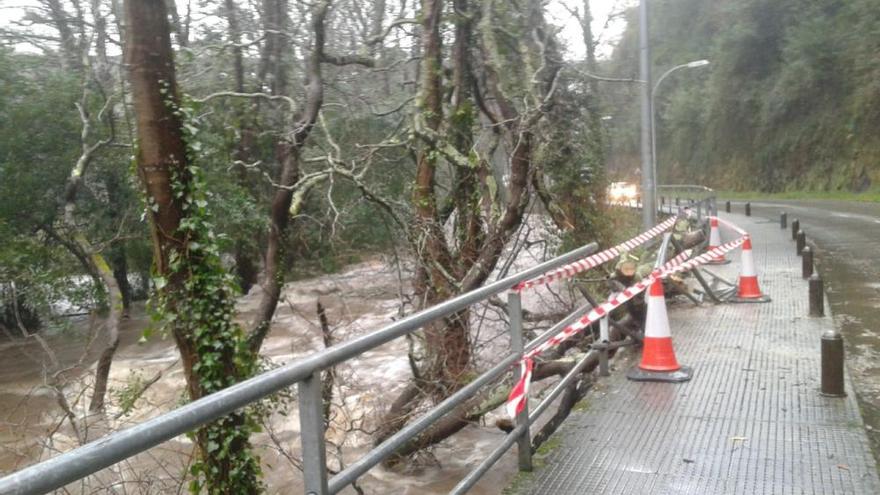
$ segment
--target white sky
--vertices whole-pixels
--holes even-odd
[[[592,27],[594,36],[598,39],[597,56],[601,58],[608,58],[625,27],[625,22],[619,17],[609,23],[609,16],[619,13],[628,7],[636,4],[639,0],[590,0],[593,19]],[[548,7],[548,21],[561,29],[560,35],[568,47],[567,58],[579,60],[584,58],[585,50],[580,26],[577,20],[571,15],[566,7],[575,8],[582,14],[584,0],[550,0]],[[22,19],[23,9],[36,4],[36,0],[0,0],[0,27],[11,27],[11,22]],[[20,50],[37,51],[25,45],[15,47]]]
[[[622,17],[617,17],[609,22],[609,16],[619,13],[629,7],[637,4],[638,0],[589,0],[593,18],[592,27],[593,35],[598,40],[597,53],[598,58],[609,58],[626,25]],[[567,58],[576,59],[584,59],[586,49],[583,42],[581,28],[577,20],[568,12],[573,8],[577,8],[579,15],[583,14],[583,0],[551,0],[548,5],[548,21],[554,25],[561,28],[560,36],[568,45]]]

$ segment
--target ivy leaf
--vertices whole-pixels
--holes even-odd
[[[142,333],[142,334],[138,341],[139,344],[143,344],[147,342],[150,337],[152,336],[153,330],[151,327],[147,327]]]

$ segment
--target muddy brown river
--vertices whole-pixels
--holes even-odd
[[[261,352],[272,365],[282,365],[324,347],[314,307],[318,299],[325,307],[337,342],[379,329],[400,316],[400,294],[410,288],[407,275],[398,276],[394,263],[379,258],[344,268],[341,272],[287,284],[268,339]],[[45,385],[46,361],[37,341],[0,341],[0,472],[9,473],[77,446],[77,434],[63,418],[55,397]],[[121,343],[111,368],[108,422],[95,422],[84,432],[91,441],[109,429],[122,429],[177,407],[182,401],[184,380],[172,339],[156,335],[141,343],[142,330],[149,324],[141,306],[121,326]],[[337,367],[338,387],[335,393],[336,426],[328,431],[328,458],[332,468],[339,459],[337,445],[343,453],[342,458],[347,464],[370,450],[370,432],[384,409],[410,377],[406,339],[397,339]],[[505,433],[492,426],[501,409],[486,416],[484,424],[473,424],[421,457],[404,472],[374,469],[358,481],[366,493],[434,494],[446,493],[502,440]],[[111,485],[126,493],[168,493],[187,492],[179,474],[185,472],[193,445],[186,437],[179,437],[91,477],[87,483],[68,486],[68,493],[104,492]],[[262,460],[268,493],[300,493],[302,477],[296,466],[299,456],[299,422],[294,402],[269,418],[267,430],[251,438]],[[98,349],[89,350],[88,328],[97,323],[83,316],[70,332],[46,337],[71,383],[65,393],[75,414],[85,416],[87,394],[79,393],[97,356]],[[508,346],[504,325],[492,309],[477,312],[483,322],[479,334],[488,341],[477,366],[486,366]],[[487,495],[500,493],[516,473],[514,453],[508,453],[480,482],[471,493]],[[138,399],[134,413],[119,417],[119,393],[132,383],[161,377]],[[249,322],[259,303],[258,288],[237,302],[241,322]],[[538,294],[523,303],[533,309],[551,303]],[[522,262],[529,263],[543,255],[540,243],[533,252],[524,252]]]
[[[880,204],[821,200],[778,200],[768,201],[756,200],[751,202],[753,215],[778,223],[780,211],[787,211],[790,232],[790,222],[798,218],[810,244],[816,247],[816,263],[823,278],[834,319],[844,337],[847,355],[847,370],[851,375],[875,457],[880,463],[880,324],[880,227]],[[742,212],[743,202],[733,202],[735,211]]]

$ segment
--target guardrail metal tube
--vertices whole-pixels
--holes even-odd
[[[363,457],[350,465],[331,479],[329,485],[329,493],[334,494],[340,491],[374,466],[389,456],[407,441],[414,437],[479,390],[484,385],[508,370],[511,365],[520,359],[516,354],[510,354],[489,370],[467,385],[459,390],[412,423],[403,428],[383,442]]]
[[[300,437],[303,455],[302,463],[304,484],[306,495],[328,495],[328,487],[326,467],[325,428],[323,413],[322,386],[321,372],[315,372],[306,379],[298,383],[298,398],[300,415]]]
[[[554,325],[543,333],[525,345],[524,353],[530,352],[560,332],[566,327],[573,323],[595,306],[592,303],[588,302],[576,309],[562,320]]]
[[[523,339],[522,317],[521,294],[511,291],[508,296],[508,305],[509,327],[511,347],[511,351],[522,358],[524,346]],[[524,433],[518,440],[517,444],[518,446],[517,450],[519,471],[532,471],[531,441],[530,432],[528,426],[528,400],[526,399],[523,410],[518,413],[516,419],[516,426],[524,426]]]

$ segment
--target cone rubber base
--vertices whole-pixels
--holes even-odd
[[[772,301],[770,297],[762,294],[760,297],[754,298],[743,298],[738,296],[734,296],[727,302],[740,303],[768,303]]]
[[[705,263],[708,265],[726,265],[731,263],[731,260],[725,259],[723,260],[713,260],[709,262]]]
[[[643,382],[663,382],[676,383],[690,381],[693,375],[693,369],[688,366],[682,366],[678,370],[672,371],[651,371],[643,370],[637,366],[629,370],[626,376],[629,380]]]

